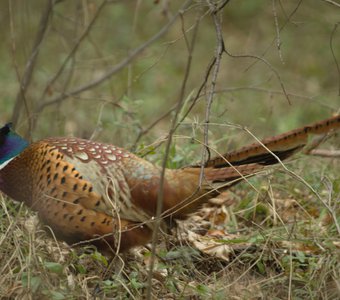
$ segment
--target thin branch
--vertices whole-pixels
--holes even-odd
[[[324,1],[339,8],[340,8],[340,3],[337,2],[332,0],[322,0]]]
[[[232,54],[227,50],[226,49],[224,50],[230,57],[237,58],[252,58],[261,61],[266,65],[267,65],[270,70],[274,73],[278,80],[281,86],[281,88],[289,104],[291,105],[291,102],[288,94],[279,73],[267,60],[262,57],[261,57],[254,55],[246,55],[248,54],[242,55],[236,55]]]
[[[223,9],[230,1],[231,0],[224,0],[220,6],[215,9],[216,14],[217,13]]]
[[[282,64],[284,64],[284,61],[282,56],[281,45],[280,31],[278,19],[275,3],[275,0],[272,0],[272,9],[274,17],[275,26],[276,32],[276,43],[280,59]]]
[[[320,145],[326,141],[331,137],[334,136],[334,132],[328,132],[328,133],[320,135],[317,136],[313,138],[311,142],[306,146],[305,147],[302,152],[303,154],[307,155],[309,154],[314,150]]]
[[[204,92],[202,95],[202,92],[207,83],[209,77],[216,60],[215,56],[208,66],[205,76],[201,85],[198,90],[195,97],[193,97],[191,106],[187,109],[187,111],[183,114],[179,124],[181,124],[191,111],[194,107],[199,99],[206,94]]]
[[[256,92],[265,93],[279,95],[284,95],[284,92],[281,90],[272,90],[258,87],[254,86],[246,86],[242,87],[233,87],[220,89],[215,92],[218,93],[229,93],[246,90],[244,91],[251,90]],[[336,110],[336,108],[328,105],[323,101],[315,99],[321,96],[306,96],[301,94],[297,94],[292,92],[287,92],[287,94],[291,97],[295,97],[300,99],[313,101],[317,103],[321,106],[326,108],[332,111]]]
[[[215,27],[216,34],[217,44],[215,52],[215,59],[213,71],[211,81],[211,86],[206,98],[205,122],[204,127],[204,145],[205,145],[202,149],[201,162],[202,160],[199,182],[199,186],[201,186],[203,179],[204,173],[204,169],[206,158],[206,154],[208,154],[208,160],[210,159],[210,155],[208,137],[210,114],[212,103],[216,88],[217,77],[219,72],[221,61],[222,56],[225,48],[224,46],[224,42],[222,34],[221,25],[222,20],[221,19],[221,14],[219,14],[217,9],[212,3],[208,3],[213,13],[212,15]]]
[[[340,238],[340,225],[338,221],[337,206],[338,208],[339,203],[338,201],[334,199],[334,205],[332,205],[332,191],[336,192],[335,191],[331,182],[327,177],[324,177],[321,182],[325,185],[328,191],[328,199],[322,199],[320,196],[320,199],[324,205],[326,207],[332,218],[337,231]]]
[[[154,121],[147,127],[146,128],[141,130],[138,135],[131,149],[131,151],[133,151],[134,152],[139,141],[142,137],[142,136],[146,134],[161,121],[165,118],[169,116],[176,108],[176,105],[172,107],[162,115]]]
[[[279,33],[283,30],[290,21],[291,19],[297,11],[301,4],[303,0],[299,0],[298,4],[296,6],[289,15],[285,22],[284,23],[280,28],[279,31]],[[277,39],[277,37],[274,37],[273,39],[266,49],[262,52],[261,57],[264,57],[267,53],[273,44],[274,44]],[[259,61],[255,61],[249,65],[246,69],[246,71],[247,71],[255,65]]]
[[[320,149],[313,149],[315,150],[312,150],[307,154],[310,155],[322,157],[331,158],[340,158],[340,150],[336,150]]]
[[[151,300],[152,298],[152,285],[153,271],[155,262],[157,241],[160,225],[162,220],[160,217],[162,213],[163,208],[164,190],[164,183],[166,167],[170,151],[170,147],[172,142],[172,138],[177,126],[178,119],[183,106],[184,101],[185,97],[185,92],[191,68],[192,62],[192,56],[194,48],[196,41],[200,19],[197,17],[192,38],[191,43],[188,47],[188,55],[186,68],[182,84],[178,103],[176,109],[175,115],[172,121],[171,127],[169,131],[165,152],[162,164],[161,172],[159,182],[158,195],[157,202],[157,206],[154,225],[152,239],[151,255],[148,276],[147,280],[147,284],[146,299]]]
[[[340,97],[340,71],[339,64],[337,60],[336,56],[334,52],[333,45],[333,39],[336,31],[339,24],[339,22],[335,24],[330,37],[330,47],[331,51],[336,67],[338,75],[338,89],[339,89],[338,94]]]

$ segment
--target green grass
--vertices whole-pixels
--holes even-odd
[[[163,141],[169,130],[173,113],[161,120],[136,141],[139,134],[178,102],[189,52],[181,28],[186,28],[187,39],[191,42],[196,15],[201,17],[184,97],[187,101],[181,117],[190,106],[190,95],[194,95],[202,83],[216,46],[216,35],[211,14],[207,13],[205,2],[196,2],[183,15],[183,25],[179,19],[163,37],[146,49],[127,66],[101,85],[35,113],[39,105],[98,78],[162,28],[184,1],[170,1],[168,12],[164,1],[157,4],[152,1],[119,1],[107,5],[62,74],[42,99],[42,93],[81,35],[99,7],[99,2],[64,1],[56,6],[40,50],[30,85],[26,93],[27,108],[22,108],[16,130],[22,133],[27,132],[29,120],[38,119],[32,134],[34,139],[55,135],[70,135],[88,138],[94,134],[96,140],[108,142],[131,149],[156,164],[161,164],[164,156]],[[153,296],[162,299],[306,299],[337,299],[340,293],[339,282],[339,201],[340,183],[338,159],[299,156],[287,167],[306,181],[315,191],[279,168],[269,174],[251,179],[254,189],[245,183],[235,186],[222,204],[210,205],[184,223],[184,239],[175,232],[160,237],[153,282]],[[231,1],[222,11],[222,32],[226,48],[232,55],[249,55],[244,57],[223,56],[216,85],[217,92],[210,112],[209,145],[221,153],[253,141],[252,137],[241,127],[246,127],[259,138],[276,134],[329,116],[339,110],[339,76],[330,45],[330,37],[339,17],[339,8],[322,1],[311,3],[304,1],[280,33],[280,52],[277,47],[275,21],[272,4],[266,1]],[[140,299],[146,294],[150,246],[136,249],[112,261],[90,247],[71,248],[54,238],[29,209],[0,194],[0,298],[65,299],[107,298]],[[22,76],[34,42],[38,24],[45,2],[4,1],[0,3],[1,44],[0,85],[2,91],[0,117],[1,124],[10,121],[19,85],[17,78]],[[167,167],[176,168],[199,161],[204,134],[205,98],[201,97],[176,131]],[[214,230],[228,234],[217,236],[203,236],[207,241],[232,250],[228,261],[201,251],[187,239],[190,232],[204,235]],[[298,4],[293,1],[282,3],[283,8],[275,1],[278,22],[281,27]],[[334,32],[333,47],[335,58],[340,61],[339,30]],[[284,95],[281,84],[272,69],[277,71],[286,90],[290,95],[290,105]],[[213,223],[210,214],[221,216],[222,210],[224,223]],[[324,148],[338,147],[339,137],[334,137]],[[264,57],[271,67],[250,55],[260,57],[268,49]]]

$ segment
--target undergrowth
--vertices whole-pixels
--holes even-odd
[[[173,229],[172,234],[163,234],[159,242],[156,265],[153,275],[153,297],[161,299],[288,299],[337,299],[340,294],[339,286],[340,272],[339,260],[340,234],[337,230],[339,219],[333,219],[331,209],[334,216],[339,216],[339,176],[336,172],[340,166],[338,161],[327,161],[327,178],[321,176],[325,159],[315,159],[315,169],[308,170],[306,166],[313,158],[309,157],[292,163],[290,168],[296,168],[315,190],[318,197],[306,186],[278,170],[264,177],[252,180],[257,192],[244,183],[234,187],[220,204],[208,204],[199,212],[187,220],[184,226]],[[91,246],[71,248],[64,243],[56,240],[27,208],[1,196],[1,214],[0,269],[2,275],[0,279],[0,299],[7,299],[28,297],[35,299],[108,299],[141,299],[145,295],[150,249],[147,245],[113,258],[104,256]],[[181,231],[186,227],[207,240],[207,250],[210,244],[230,249],[222,256],[216,256],[196,247]],[[215,221],[206,222],[214,211],[218,215],[222,206],[228,213],[223,222]],[[219,231],[218,235],[209,236],[209,232]],[[194,225],[190,221],[194,217]]]

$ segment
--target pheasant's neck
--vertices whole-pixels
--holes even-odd
[[[14,157],[1,164],[0,169],[0,190],[7,195],[13,199],[17,201],[24,202],[30,206],[32,198],[32,188],[30,182],[30,177],[25,167],[20,162],[20,157]]]
[[[0,165],[0,171],[5,168],[6,165],[12,161],[15,157],[13,157],[7,160],[1,164]]]
[[[2,174],[1,170],[3,170],[9,162],[10,163],[14,158],[15,157],[11,158],[1,164],[0,163],[0,190],[6,193],[5,191],[6,189],[6,180],[4,178],[6,177]]]

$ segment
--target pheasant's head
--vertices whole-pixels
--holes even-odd
[[[13,131],[11,127],[11,126],[10,122],[0,129],[0,170],[12,159],[19,154],[28,146],[28,142],[20,136]]]

